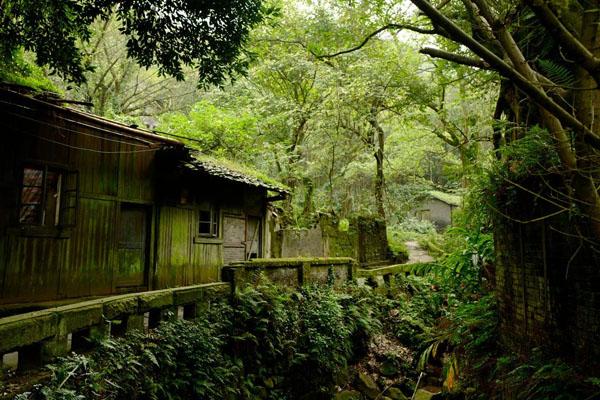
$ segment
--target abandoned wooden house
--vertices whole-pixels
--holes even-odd
[[[218,281],[223,264],[255,257],[268,257],[269,239],[265,221],[268,202],[285,196],[286,190],[278,185],[215,161],[198,156],[180,141],[107,120],[91,114],[63,106],[59,100],[41,99],[3,88],[0,92],[1,137],[0,156],[0,305],[54,301],[59,299],[89,297]]]

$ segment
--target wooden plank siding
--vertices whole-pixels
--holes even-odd
[[[184,148],[169,140],[142,134],[137,138],[130,128],[93,120],[64,109],[37,101],[6,94],[0,90],[0,301],[2,305],[114,294],[132,290],[157,289],[220,281],[220,268],[224,265],[223,225],[225,213],[235,214],[243,219],[251,217],[265,218],[267,190],[178,169],[174,162]],[[22,226],[18,222],[20,190],[24,164],[48,165],[78,174],[78,196],[76,222],[73,226]],[[129,203],[139,205],[148,209],[148,242],[146,247],[147,273],[143,287],[125,288],[117,284],[119,260],[118,245],[120,214]],[[199,235],[200,208],[207,203],[216,204],[219,211],[220,224],[218,237],[207,238]],[[181,204],[183,191],[190,194],[190,199]],[[10,105],[7,100],[23,103]],[[235,234],[245,237],[241,230]]]

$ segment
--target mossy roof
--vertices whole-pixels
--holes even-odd
[[[263,188],[283,194],[290,192],[289,188],[283,184],[265,174],[255,170],[247,166],[239,164],[230,160],[208,156],[198,152],[191,152],[191,160],[187,161],[186,166],[194,170],[200,171],[212,176],[257,187]]]
[[[429,191],[428,193],[430,197],[441,201],[447,204],[458,207],[462,205],[462,197],[459,195],[447,193],[439,191]]]

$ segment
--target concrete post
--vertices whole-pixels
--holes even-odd
[[[306,262],[299,267],[298,272],[298,282],[299,286],[302,286],[307,284],[311,281],[310,277],[311,267],[311,263],[307,262]]]
[[[27,358],[37,359],[39,356],[39,362],[44,363],[48,362],[57,357],[66,355],[70,350],[68,335],[57,335],[40,343],[39,350],[33,348],[35,345],[27,351],[19,351],[19,364],[20,368],[23,360],[25,363]],[[39,355],[33,354],[40,351]],[[29,366],[34,366],[30,364]]]
[[[127,316],[126,327],[127,332],[136,331],[142,332],[145,330],[144,321],[144,314],[140,315],[135,314]]]

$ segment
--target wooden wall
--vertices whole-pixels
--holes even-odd
[[[0,101],[0,239],[0,304],[41,301],[72,297],[80,297],[218,281],[223,260],[222,239],[204,240],[196,238],[198,211],[196,205],[181,205],[156,193],[159,165],[156,151],[151,151],[142,143],[106,132],[104,126],[85,126],[70,113],[30,106],[13,106]],[[19,226],[17,222],[19,191],[23,163],[29,162],[54,163],[79,173],[79,199],[76,225],[70,228],[40,229]],[[143,287],[123,288],[117,286],[115,273],[118,263],[117,239],[122,205],[130,203],[148,207],[148,217],[147,280]],[[200,193],[213,199],[215,190],[223,204],[222,212],[234,211],[243,215],[264,215],[264,191],[244,189],[243,185],[216,183],[211,178],[208,186],[197,176],[193,186],[203,188]],[[166,173],[163,168],[162,175],[168,179],[176,174],[175,169]]]

